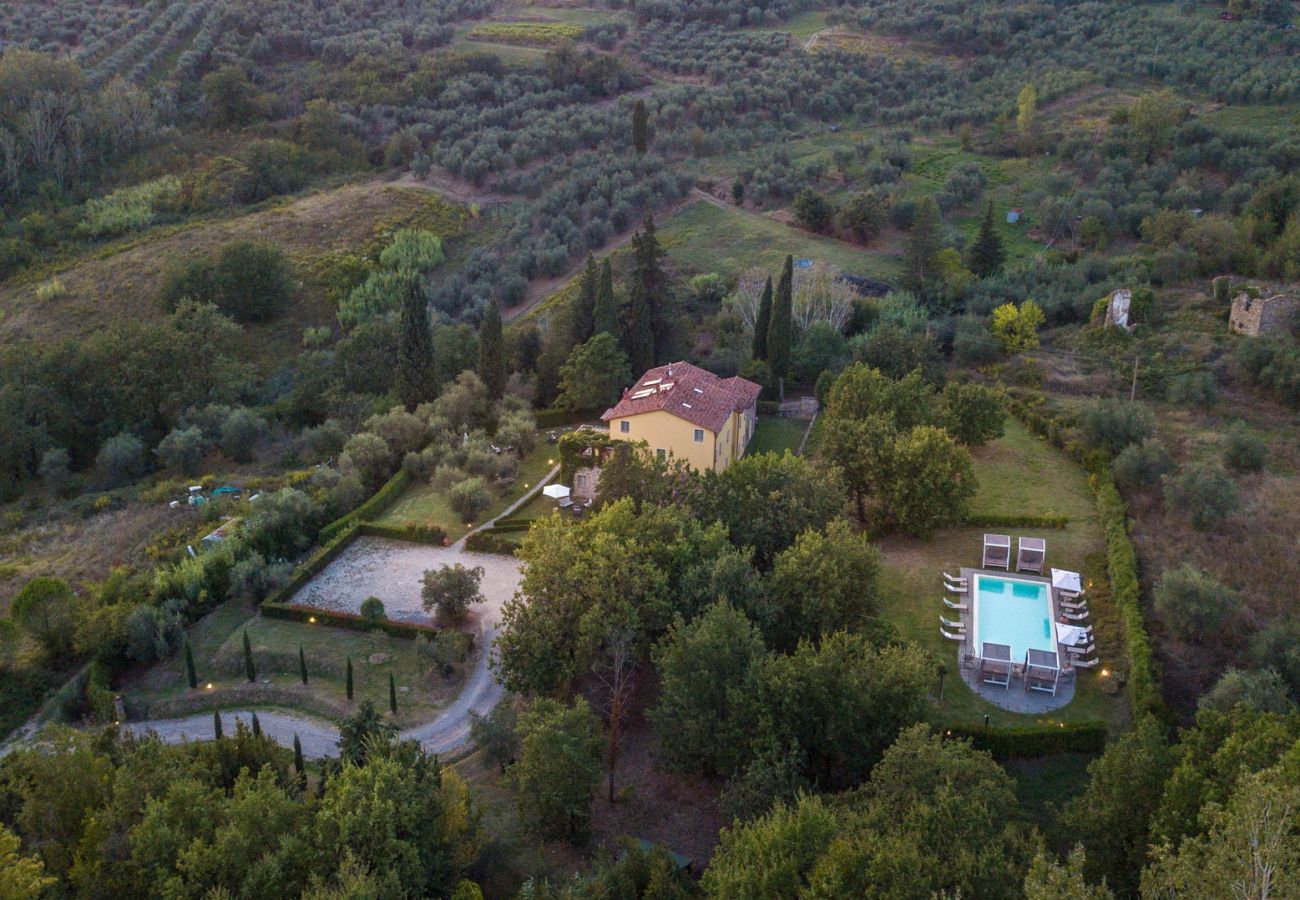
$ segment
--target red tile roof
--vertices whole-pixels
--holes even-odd
[[[723,379],[703,369],[685,362],[676,362],[648,370],[632,387],[625,390],[621,401],[602,415],[603,422],[654,411],[665,411],[716,433],[721,431],[732,412],[744,410],[755,404],[762,389],[760,385],[739,377]]]

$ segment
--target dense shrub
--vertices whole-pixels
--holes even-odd
[[[1161,478],[1175,469],[1174,461],[1162,441],[1153,437],[1125,447],[1115,458],[1112,464],[1112,469],[1116,482],[1127,489],[1139,490],[1157,488],[1161,483]]]
[[[1084,404],[1079,414],[1079,424],[1085,440],[1095,447],[1117,454],[1129,445],[1141,442],[1151,436],[1154,430],[1155,418],[1150,408],[1144,404],[1114,399],[1096,399]]]
[[[1254,472],[1263,468],[1267,460],[1268,448],[1264,440],[1249,430],[1245,423],[1237,421],[1225,432],[1222,440],[1223,460],[1228,467],[1239,472]]]
[[[1196,530],[1204,531],[1212,527],[1237,510],[1240,505],[1240,498],[1236,483],[1218,464],[1199,463],[1187,467],[1178,474],[1164,476],[1163,490],[1166,506],[1170,513],[1185,516]]]
[[[112,437],[104,444],[96,458],[96,466],[109,487],[119,487],[129,483],[140,477],[148,471],[148,460],[143,442],[133,434],[123,433]]]
[[[491,504],[491,495],[486,485],[481,477],[473,476],[462,481],[452,487],[448,493],[448,502],[463,522],[473,522]]]
[[[1241,603],[1238,594],[1209,575],[1189,565],[1185,565],[1163,572],[1153,592],[1154,604],[1166,626],[1182,639],[1196,641],[1217,639],[1239,610]]]

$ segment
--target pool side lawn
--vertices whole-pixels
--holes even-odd
[[[1104,594],[1105,560],[1103,539],[1086,473],[1061,453],[1029,433],[1016,421],[1008,418],[1004,437],[974,451],[974,467],[981,486],[972,507],[972,513],[990,515],[1033,515],[1051,512],[1067,515],[1070,521],[1064,529],[956,527],[941,530],[926,540],[891,535],[878,542],[884,558],[880,580],[883,616],[897,627],[902,636],[918,644],[946,667],[943,701],[937,712],[942,724],[980,725],[987,713],[993,726],[1006,726],[1102,719],[1114,737],[1128,726],[1129,713],[1124,693],[1107,693],[1101,670],[1122,664],[1123,649],[1114,611]],[[1013,538],[1036,535],[1047,539],[1047,567],[1074,569],[1097,584],[1091,596],[1102,668],[1078,672],[1075,698],[1065,706],[1042,717],[1009,712],[984,701],[962,682],[958,668],[957,644],[940,636],[939,614],[944,612],[942,572],[978,564],[985,531],[1009,532]]]

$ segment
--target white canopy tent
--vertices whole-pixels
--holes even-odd
[[[1082,593],[1081,577],[1079,573],[1071,571],[1053,568],[1050,570],[1053,589],[1075,596]]]
[[[559,484],[551,484],[543,487],[543,492],[544,496],[554,499],[560,499],[569,497],[571,493],[570,487]]]

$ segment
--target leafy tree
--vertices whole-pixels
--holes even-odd
[[[178,470],[184,475],[193,476],[200,472],[209,444],[201,429],[194,426],[186,428],[175,428],[165,436],[154,451],[162,465]]]
[[[243,68],[236,65],[227,65],[204,76],[200,84],[200,88],[208,124],[215,128],[226,128],[235,127],[248,123],[259,113],[256,91]]]
[[[1000,342],[1004,351],[1009,354],[1035,348],[1039,345],[1037,330],[1045,321],[1045,317],[1040,307],[1032,300],[1027,299],[1018,306],[1010,302],[993,309],[991,326],[994,337]]]
[[[835,210],[832,204],[823,196],[807,186],[795,196],[792,206],[795,215],[799,222],[812,231],[820,232],[825,230],[830,224],[835,214]]]
[[[370,628],[378,628],[386,618],[384,604],[378,597],[371,596],[363,600],[359,609],[360,615]]]
[[[592,334],[607,333],[616,337],[620,332],[618,309],[614,291],[614,286],[611,259],[607,256],[602,262],[592,317]]]
[[[770,326],[773,301],[773,288],[770,276],[766,280],[755,319],[751,357],[755,360],[767,360],[767,345],[768,333]]]
[[[632,142],[636,153],[643,155],[647,152],[648,144],[648,112],[644,100],[638,99],[633,106],[631,130],[632,134]]]
[[[287,258],[279,248],[267,243],[251,241],[239,241],[226,246],[219,255],[213,273],[214,295],[211,299],[221,311],[240,323],[267,321],[276,317],[291,304],[295,289],[294,280]]]
[[[1239,472],[1253,472],[1261,470],[1267,461],[1268,451],[1267,444],[1259,437],[1250,431],[1243,422],[1237,420],[1223,435],[1223,460],[1227,466]]]
[[[1134,444],[1147,440],[1154,432],[1155,418],[1151,408],[1144,404],[1108,398],[1103,398],[1086,402],[1079,412],[1079,425],[1085,440],[1093,446],[1115,454]]]
[[[788,254],[774,294],[770,324],[768,328],[765,359],[770,365],[773,376],[777,379],[780,396],[784,399],[784,379],[789,376],[793,335],[793,258]]]
[[[100,449],[96,459],[96,465],[109,487],[118,487],[128,484],[144,475],[149,468],[145,448],[139,438],[126,431],[108,439]]]
[[[247,680],[251,683],[256,681],[256,674],[250,639],[247,631],[244,630],[242,638],[243,657],[245,673]]]
[[[621,391],[633,378],[627,356],[619,349],[614,337],[607,332],[600,332],[585,343],[574,348],[568,359],[560,369],[561,383],[560,403],[570,409],[588,411],[604,409],[617,401]]]
[[[21,840],[7,827],[0,823],[0,898],[7,900],[19,900],[38,897],[57,883],[57,879],[45,874],[45,866],[39,857],[21,855]]]
[[[675,457],[658,458],[643,442],[636,444],[619,440],[602,455],[600,489],[595,502],[602,507],[628,497],[639,514],[646,505],[668,505],[681,500],[693,487],[695,479],[688,463]]]
[[[663,758],[672,768],[730,776],[746,759],[749,733],[753,718],[752,695],[766,649],[757,628],[738,610],[722,599],[707,608],[702,615],[688,623],[678,621],[655,649],[654,658],[660,679],[660,695],[649,715],[659,735]]]
[[[71,587],[63,580],[45,576],[39,576],[27,582],[14,597],[10,607],[10,616],[20,629],[37,641],[52,658],[59,659],[72,652],[74,634],[80,605]]]
[[[222,451],[239,463],[252,462],[254,446],[266,435],[267,429],[265,421],[250,409],[238,408],[231,412],[222,425],[220,442]]]
[[[1183,640],[1198,641],[1217,639],[1240,610],[1241,602],[1237,592],[1219,582],[1212,577],[1188,564],[1164,571],[1153,592],[1154,605],[1167,627]]]
[[[454,383],[446,388],[434,404],[434,412],[443,419],[446,428],[453,434],[460,434],[487,427],[491,411],[491,400],[486,386],[476,373],[464,370],[456,378]]]
[[[404,279],[401,296],[399,346],[396,383],[398,395],[408,410],[414,410],[419,404],[432,401],[436,395],[435,366],[427,302],[421,281],[412,275]]]
[[[1277,670],[1269,669],[1252,671],[1229,667],[1209,691],[1198,699],[1198,708],[1228,713],[1239,706],[1258,711],[1285,714],[1293,710],[1294,706],[1288,695],[1288,686]]]
[[[1006,410],[1001,394],[995,390],[974,382],[950,382],[945,385],[941,396],[943,424],[947,431],[960,443],[967,446],[979,446],[992,439],[1002,436]]]
[[[1198,463],[1188,466],[1176,475],[1165,476],[1163,481],[1165,502],[1168,509],[1185,516],[1196,530],[1203,531],[1210,529],[1237,510],[1241,503],[1238,489],[1228,474],[1217,464]]]
[[[459,562],[452,565],[443,565],[439,569],[426,571],[423,576],[422,603],[427,613],[436,610],[441,617],[453,622],[463,619],[470,606],[485,601],[480,589],[480,583],[485,570],[481,567],[466,567]]]
[[[1081,845],[1075,845],[1063,866],[1048,851],[1042,850],[1036,855],[1026,876],[1024,888],[1026,900],[1113,900],[1114,895],[1104,882],[1096,887],[1085,880],[1084,872],[1086,856]]]
[[[886,202],[875,190],[853,194],[839,210],[838,219],[840,227],[848,231],[864,244],[868,244],[877,237],[886,224],[887,216]]]
[[[1062,820],[1068,832],[1081,842],[1088,854],[1082,870],[1090,883],[1104,882],[1123,894],[1134,889],[1148,850],[1151,820],[1160,803],[1164,784],[1172,768],[1172,757],[1161,726],[1153,717],[1145,716],[1137,722],[1136,727],[1108,746],[1105,752],[1088,766],[1088,781],[1084,791],[1064,808]]]
[[[472,476],[454,485],[448,492],[448,504],[464,523],[471,523],[481,515],[491,503],[491,495],[482,477]]]
[[[902,283],[906,289],[919,294],[926,294],[934,284],[938,276],[938,256],[942,248],[940,211],[933,197],[926,196],[917,206],[916,214],[904,252]]]
[[[1029,148],[1036,142],[1037,135],[1038,115],[1037,111],[1038,93],[1033,83],[1024,85],[1019,94],[1017,100],[1017,116],[1016,123],[1018,132]]]
[[[354,713],[340,723],[338,745],[342,760],[355,766],[363,766],[372,754],[379,752],[390,744],[397,730],[391,723],[385,722],[371,700],[367,698],[362,701]]]
[[[1112,464],[1112,469],[1116,482],[1126,488],[1135,490],[1148,489],[1158,486],[1164,476],[1173,471],[1175,464],[1164,443],[1157,438],[1152,437],[1137,443],[1130,443],[1115,458]]]
[[[580,281],[578,294],[572,310],[572,338],[577,344],[586,343],[595,333],[596,315],[600,290],[600,268],[597,264],[593,255],[588,253]]]
[[[727,531],[734,546],[749,549],[758,568],[767,571],[777,553],[794,543],[798,535],[809,529],[820,530],[842,513],[846,500],[843,484],[836,472],[826,470],[788,452],[782,456],[769,453],[743,457],[720,474],[710,471],[703,474],[696,504],[698,516],[705,521],[720,521]]]
[[[1186,115],[1186,107],[1172,90],[1167,88],[1155,91],[1149,91],[1139,95],[1128,110],[1128,126],[1144,162],[1150,163],[1154,155],[1164,149],[1174,129]]]
[[[867,505],[876,495],[897,435],[892,423],[882,415],[873,415],[865,418],[841,418],[828,416],[822,432],[820,451],[838,470],[847,489],[859,522],[865,523],[867,519]]]
[[[878,369],[859,363],[850,366],[837,378],[827,397],[826,415],[832,420],[865,419],[874,416],[885,417],[897,430],[906,430],[921,425],[933,425],[941,422],[941,412],[932,386],[924,381],[919,371],[913,371],[900,378],[890,378]]]
[[[67,449],[59,447],[46,450],[42,453],[37,473],[47,489],[57,495],[62,494],[67,491],[72,481],[71,470],[71,456]]]
[[[969,453],[941,429],[930,426],[919,426],[908,432],[900,433],[888,452],[885,472],[880,481],[879,496],[882,514],[886,521],[908,533],[924,536],[941,526],[964,519],[969,504],[978,489]]]
[[[1006,252],[995,224],[991,200],[986,207],[986,212],[975,240],[970,249],[968,256],[968,266],[975,275],[981,278],[987,278],[1000,272],[1006,260]]]
[[[878,599],[876,580],[880,570],[880,555],[845,519],[835,519],[827,525],[824,532],[809,530],[799,535],[791,546],[776,556],[771,576],[771,587],[778,611],[776,627],[768,634],[769,641],[779,649],[792,650],[802,640],[818,640],[824,635],[841,630],[856,631],[877,611]]]
[[[263,494],[241,525],[240,534],[248,548],[257,552],[265,558],[291,558],[313,545],[321,522],[321,508],[304,493],[292,488],[286,488],[271,494]]]
[[[584,841],[590,829],[592,804],[600,778],[600,755],[602,744],[599,723],[584,699],[579,696],[570,707],[550,699],[539,699],[520,716],[521,744],[519,760],[509,770],[518,792],[517,800],[522,818],[541,836],[579,842]]]
[[[713,898],[756,897],[795,897],[809,894],[809,876],[834,842],[842,827],[841,816],[819,796],[804,796],[791,806],[780,804],[770,812],[751,823],[721,830],[719,845],[702,880],[706,894]]]
[[[470,732],[472,740],[482,751],[482,763],[485,769],[496,766],[502,774],[517,760],[520,746],[518,714],[512,702],[499,702],[485,717],[470,711]]]
[[[194,662],[192,648],[187,636],[183,644],[184,662],[186,681],[190,689],[194,689],[198,687],[198,682]]]
[[[507,373],[505,352],[500,311],[495,301],[490,301],[487,306],[480,331],[478,375],[486,387],[490,398],[495,401],[500,399],[504,392]]]

